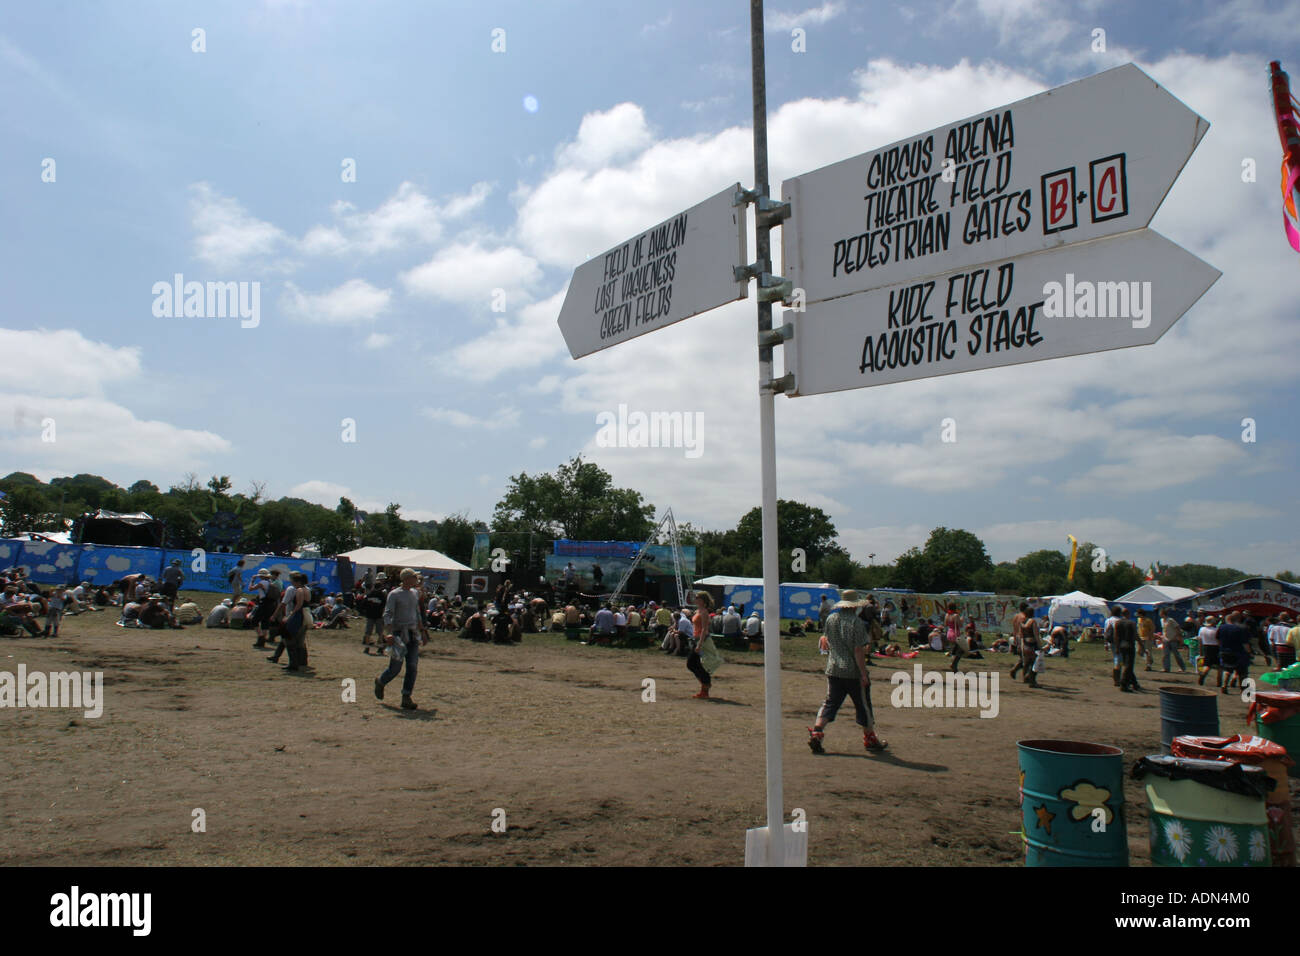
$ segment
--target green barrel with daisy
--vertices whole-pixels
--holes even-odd
[[[1275,784],[1265,768],[1218,760],[1207,760],[1153,754],[1137,761],[1131,775],[1142,782],[1149,807],[1149,841],[1152,864],[1159,866],[1186,867],[1246,866],[1265,867],[1272,865],[1265,796]]]
[[[1026,866],[1121,867],[1129,865],[1123,794],[1124,752],[1116,747],[1089,742],[1043,739],[1018,741],[1022,827],[1020,834],[1024,847]]]

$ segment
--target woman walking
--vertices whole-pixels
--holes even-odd
[[[696,611],[689,623],[692,635],[686,635],[681,625],[688,623],[684,614],[678,627],[685,637],[694,637],[693,647],[687,659],[687,666],[700,682],[700,691],[692,697],[698,699],[708,699],[712,672],[716,671],[722,660],[710,633],[710,612],[712,605],[711,595],[702,591],[695,595]]]

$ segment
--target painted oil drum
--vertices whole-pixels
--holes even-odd
[[[1018,741],[1022,835],[1026,866],[1121,867],[1129,865],[1123,791],[1123,751],[1116,747],[1088,742],[1043,739]]]
[[[1284,690],[1267,690],[1261,689],[1256,692],[1255,700],[1248,713],[1248,722],[1254,725],[1255,733],[1284,747],[1296,763],[1287,770],[1291,776],[1300,776],[1300,693]]]
[[[1161,753],[1170,754],[1173,737],[1184,736],[1212,737],[1219,735],[1218,693],[1201,687],[1165,686],[1160,688]]]
[[[1257,781],[1257,792],[1238,792],[1205,782],[1210,777],[1193,771],[1186,776],[1149,774],[1143,778],[1149,809],[1149,844],[1153,865],[1180,867],[1268,867],[1272,862],[1263,781]],[[1266,770],[1257,766],[1236,766],[1243,779],[1267,777]],[[1162,756],[1162,760],[1189,767],[1214,762]]]

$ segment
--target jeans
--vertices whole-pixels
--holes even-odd
[[[418,670],[420,639],[418,628],[411,626],[394,628],[392,651],[390,649],[390,663],[379,679],[381,685],[386,685],[400,673],[405,660],[406,672],[402,687],[403,696],[410,696],[414,687]]]
[[[1164,645],[1163,654],[1163,670],[1168,673],[1171,669],[1171,654],[1173,659],[1177,662],[1181,672],[1186,672],[1186,667],[1176,642],[1172,641],[1166,641]]]
[[[367,618],[365,630],[363,636],[363,642],[367,642],[372,633],[381,641],[384,635],[383,632],[384,623],[382,617],[378,618]]]
[[[874,729],[874,717],[868,693],[859,678],[841,678],[827,676],[828,690],[827,695],[818,712],[818,722],[829,723],[834,720],[846,696],[854,703],[856,723],[866,730]]]

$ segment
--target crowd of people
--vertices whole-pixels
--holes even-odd
[[[355,616],[365,623],[360,638],[364,653],[388,657],[387,667],[375,680],[374,693],[382,701],[387,685],[404,671],[401,707],[413,711],[420,647],[428,643],[430,631],[455,632],[461,639],[506,645],[520,643],[524,633],[561,632],[592,645],[617,646],[653,642],[665,655],[685,657],[685,667],[699,683],[698,699],[707,699],[722,656],[718,648],[761,649],[766,630],[758,612],[733,603],[717,609],[708,591],[695,592],[687,607],[652,601],[617,602],[606,596],[577,594],[572,587],[533,593],[506,581],[490,596],[449,594],[413,569],[370,571],[347,593],[326,594],[301,573],[262,568],[245,581],[242,560],[227,577],[232,592],[206,613],[192,602],[177,603],[185,574],[177,559],[156,578],[132,573],[105,585],[39,586],[18,567],[0,572],[0,635],[57,638],[62,617],[112,609],[119,613],[118,626],[160,629],[202,624],[210,628],[244,628],[256,631],[253,648],[273,650],[267,660],[278,663],[287,654],[286,672],[308,671],[307,635],[312,629],[348,629]],[[1210,680],[1225,693],[1243,685],[1257,656],[1279,668],[1295,663],[1300,642],[1300,621],[1288,613],[1261,618],[1238,611],[1189,613],[1180,620],[1167,607],[1158,614],[1116,606],[1100,629],[1047,623],[1021,602],[1008,635],[996,634],[986,646],[977,621],[950,604],[941,618],[927,618],[906,630],[907,649],[893,640],[899,628],[873,595],[845,590],[836,603],[824,596],[816,618],[792,623],[790,635],[818,633],[829,687],[808,737],[813,753],[822,753],[826,725],[833,721],[846,698],[852,701],[867,751],[878,752],[888,746],[876,736],[869,673],[874,657],[913,658],[926,651],[949,655],[954,673],[964,659],[981,659],[985,652],[1008,653],[1014,661],[1009,675],[1035,688],[1051,656],[1069,657],[1071,642],[1099,638],[1112,656],[1114,685],[1124,692],[1142,691],[1136,675],[1139,659],[1151,673],[1159,651],[1164,672],[1189,670],[1182,651],[1193,646],[1199,685]]]

